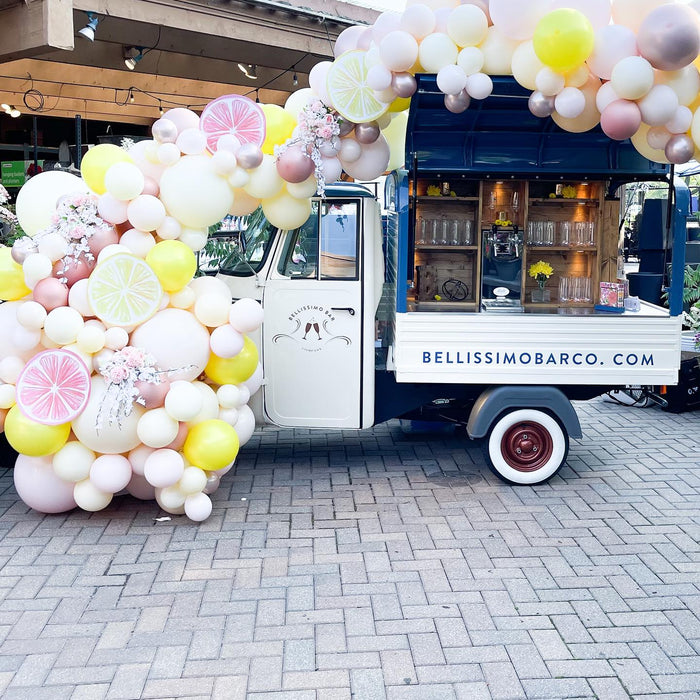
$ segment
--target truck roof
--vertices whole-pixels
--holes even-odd
[[[613,141],[598,127],[583,133],[572,133],[560,129],[550,117],[542,119],[532,115],[528,107],[529,91],[521,86],[510,76],[495,76],[493,94],[484,100],[472,100],[470,108],[460,114],[451,113],[444,105],[444,95],[437,86],[436,75],[416,75],[418,89],[411,102],[406,139],[406,167],[410,169],[414,162],[421,172],[454,173],[481,178],[491,175],[503,177],[579,178],[633,180],[664,179],[669,171],[668,166],[652,162],[637,152],[629,140]]]
[[[347,182],[337,182],[325,187],[325,197],[350,197],[348,196],[375,198],[375,194],[364,186],[357,183]]]

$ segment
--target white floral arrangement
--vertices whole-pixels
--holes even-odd
[[[90,238],[99,231],[109,230],[113,227],[99,216],[97,205],[98,200],[97,196],[82,194],[74,194],[67,196],[60,201],[53,216],[51,225],[34,236],[32,240],[36,244],[42,237],[52,233],[57,233],[65,239],[68,244],[68,250],[62,260],[63,266],[61,270],[62,275],[59,279],[65,283],[66,279],[65,274],[69,267],[77,265],[81,258],[87,262],[92,262],[95,258],[89,247]]]
[[[167,373],[157,369],[155,358],[143,349],[131,346],[127,346],[115,353],[105,364],[100,366],[99,370],[106,382],[107,387],[105,395],[97,415],[97,428],[103,427],[105,419],[109,425],[116,423],[121,426],[123,420],[131,414],[135,402],[145,406],[145,400],[141,395],[137,386],[137,382],[146,382],[154,384],[161,384],[161,375]]]
[[[16,225],[18,220],[15,214],[9,209],[4,206],[6,204],[10,201],[10,196],[5,187],[0,183],[0,219],[2,219],[12,226]]]
[[[295,136],[284,144],[275,148],[275,155],[280,156],[289,146],[300,145],[306,149],[315,166],[314,174],[318,184],[318,192],[320,196],[324,195],[326,184],[322,166],[322,148],[334,150],[332,146],[335,138],[339,136],[340,128],[338,116],[320,100],[314,100],[303,108],[298,117],[298,123]]]

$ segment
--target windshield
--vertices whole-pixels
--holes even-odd
[[[218,230],[212,232],[208,243],[200,257],[200,269],[207,271],[218,271],[225,275],[250,276],[260,271],[269,253],[276,229],[265,217],[260,206],[251,215],[226,218]]]

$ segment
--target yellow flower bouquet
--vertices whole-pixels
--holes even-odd
[[[554,271],[551,265],[541,260],[531,265],[528,272],[529,276],[536,280],[540,289],[544,289],[545,284]]]

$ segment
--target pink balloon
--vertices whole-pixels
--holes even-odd
[[[109,223],[116,224],[124,223],[127,219],[127,208],[128,202],[124,201],[118,200],[109,193],[103,193],[98,200],[98,212],[101,217]]]
[[[59,307],[67,305],[69,291],[67,285],[63,283],[54,277],[50,277],[41,280],[36,284],[33,293],[34,300],[43,306],[47,312]]]
[[[334,48],[334,56],[337,57],[346,52],[357,48],[359,40],[366,30],[366,27],[359,25],[354,25],[343,30],[337,37]]]
[[[593,51],[587,60],[587,65],[593,74],[606,80],[610,80],[613,68],[621,60],[628,57],[638,55],[636,34],[630,29],[621,25],[609,25],[596,31]]]
[[[74,509],[76,505],[73,495],[74,484],[60,479],[53,470],[51,456],[43,457],[32,457],[21,454],[16,459],[13,476],[15,487],[20,498],[27,506],[41,513],[61,513]]]
[[[170,380],[162,376],[160,383],[156,384],[149,382],[140,380],[135,383],[135,387],[138,391],[141,397],[145,402],[144,406],[148,409],[157,408],[163,406],[166,395],[170,387]]]
[[[155,500],[155,488],[149,484],[143,476],[134,473],[126,487],[126,489],[131,496],[140,500]]]
[[[175,123],[179,133],[188,128],[199,128],[199,116],[191,110],[178,107],[166,111],[163,116],[164,119],[168,119]]]
[[[322,158],[321,168],[326,184],[330,184],[338,181],[342,173],[342,165],[340,161],[336,156],[331,158]]]
[[[697,25],[697,14],[689,8],[681,5],[672,4],[661,6],[651,11],[642,23],[637,35],[637,42],[640,54],[650,62],[654,68],[666,71],[679,70],[692,63],[697,57],[700,50],[700,32]]]
[[[184,422],[180,422],[178,426],[178,430],[176,438],[169,444],[167,445],[165,449],[179,451],[183,446],[189,431],[188,425]]]
[[[212,333],[210,339],[210,345],[213,353],[219,357],[228,359],[233,357],[239,353],[243,348],[244,344],[244,336],[236,330],[230,324],[226,324],[216,328]]]
[[[550,11],[557,9],[565,8],[576,9],[589,19],[594,29],[598,29],[603,27],[609,25],[611,16],[611,4],[610,0],[553,0]]]
[[[60,260],[53,265],[53,275],[59,279],[64,278],[67,280],[67,284],[69,288],[76,282],[82,279],[86,279],[90,274],[95,265],[95,261],[87,261],[82,255],[77,261],[67,258],[65,260],[65,270],[64,267],[64,260]]]
[[[639,130],[642,120],[641,113],[636,103],[628,100],[617,100],[606,107],[601,116],[601,128],[608,137],[615,140],[623,140],[631,137]]]
[[[88,246],[92,254],[96,257],[102,249],[109,245],[115,244],[119,242],[119,235],[115,229],[110,227],[111,228],[98,229],[88,240]]]
[[[343,166],[347,174],[356,179],[361,180],[372,180],[378,177],[386,171],[390,157],[390,148],[384,136],[382,135],[372,144],[364,145],[362,155],[354,162],[350,163],[344,162]]]
[[[144,475],[149,484],[157,488],[163,488],[175,484],[180,478],[184,470],[184,461],[182,456],[176,451],[169,449],[158,449],[146,458],[144,469]]]
[[[150,177],[146,176],[144,179],[145,182],[144,187],[142,194],[146,194],[151,195],[157,197],[159,194],[159,185],[157,181]],[[122,221],[118,223],[123,223]]]
[[[237,161],[240,166],[245,169],[252,169],[257,167],[263,162],[263,153],[261,149],[253,143],[246,143],[241,145],[236,154]]]
[[[129,482],[132,476],[132,470],[131,465],[128,459],[120,455],[112,454],[105,454],[98,457],[93,463],[90,469],[90,480],[95,487],[102,491],[113,494],[125,488]]]
[[[307,179],[313,172],[315,167],[312,159],[298,146],[293,146],[284,151],[278,158],[276,165],[279,175],[286,181],[292,183],[300,183]]]

